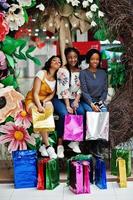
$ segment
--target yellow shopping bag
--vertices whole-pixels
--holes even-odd
[[[44,113],[39,113],[36,109],[32,109],[32,115],[33,127],[35,132],[40,131],[54,131],[55,129],[55,124],[53,114],[53,109],[48,107],[48,109],[46,106],[45,111]]]
[[[126,168],[126,164],[124,159],[120,158],[117,159],[118,165],[118,172],[119,170],[118,180],[120,187],[123,188],[127,187],[127,183]]]

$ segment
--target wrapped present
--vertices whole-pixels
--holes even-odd
[[[51,159],[53,160],[49,160],[46,164],[46,189],[53,189],[57,186],[59,185],[59,163],[57,159]]]
[[[38,190],[42,190],[46,189],[46,172],[45,174],[46,168],[46,164],[49,160],[49,158],[45,158],[43,159],[39,159],[38,162],[38,175],[37,184],[37,188]]]
[[[70,183],[69,187],[71,191],[77,194],[82,194],[83,192],[83,166],[81,162],[73,161],[72,160],[70,167]]]
[[[124,159],[120,158],[117,159],[118,165],[118,172],[119,170],[118,180],[120,187],[123,188],[127,187],[127,183],[126,168],[126,164]]]
[[[107,189],[106,173],[106,168],[105,161],[101,159],[96,158],[98,159],[96,159],[95,172],[95,184],[101,189]]]
[[[81,115],[73,115],[69,114],[65,116],[64,129],[64,137],[63,135],[64,140],[77,141],[83,141],[83,116]]]
[[[124,149],[118,149],[116,148],[112,150],[111,161],[111,174],[113,175],[117,175],[118,177],[118,165],[116,163],[117,158],[121,157],[122,158],[125,160],[126,166],[126,173],[127,177],[131,176],[131,151]]]
[[[50,109],[45,109],[45,112],[43,113],[39,113],[36,109],[32,109],[32,113],[33,127],[35,132],[43,130],[44,131],[54,131],[55,129],[55,124],[53,114],[53,110],[49,108]]]
[[[70,183],[70,166],[72,161],[88,161],[90,166],[89,176],[90,178],[90,182],[93,183],[93,164],[92,155],[86,155],[81,154],[77,155],[73,157],[71,157],[71,158],[67,160],[67,185],[71,184]]]
[[[90,179],[89,175],[90,169],[90,163],[88,161],[84,161],[82,162],[83,166],[83,192],[86,193],[90,193]]]
[[[37,154],[36,150],[22,150],[18,151],[14,151],[12,154],[13,159],[14,175],[14,184],[15,188],[27,188],[36,187],[37,185]]]

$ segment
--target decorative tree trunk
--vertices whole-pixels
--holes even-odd
[[[116,36],[116,38],[121,41],[125,48],[126,52],[125,54],[126,60],[125,65],[126,63],[126,71],[127,79],[126,83],[123,87],[117,88],[116,94],[109,107],[110,115],[110,142],[112,147],[116,146],[117,145],[122,142],[125,142],[132,137],[133,137],[133,19],[133,2],[130,0],[120,0],[122,1],[114,0],[101,0],[101,6],[105,15],[107,19],[107,23],[109,27],[111,33]]]

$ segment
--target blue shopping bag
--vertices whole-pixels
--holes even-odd
[[[107,189],[107,185],[106,172],[106,168],[105,161],[101,159],[96,158],[98,159],[96,159],[95,172],[95,183],[97,186],[98,187],[101,189]]]
[[[14,151],[12,154],[13,159],[14,175],[14,187],[17,188],[27,188],[36,187],[37,185],[37,154],[36,150],[21,150],[17,151]]]

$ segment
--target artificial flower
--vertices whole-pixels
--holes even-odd
[[[84,8],[85,8],[89,6],[89,2],[86,0],[82,2],[83,9]]]
[[[88,2],[92,3],[94,1],[92,0],[88,0]]]
[[[5,125],[1,125],[0,130],[0,132],[4,134],[0,136],[0,143],[2,144],[10,142],[9,147],[8,145],[8,150],[11,154],[12,151],[15,151],[19,149],[20,150],[26,150],[27,148],[27,143],[32,144],[30,145],[35,145],[35,139],[29,135],[29,134],[25,128],[23,127],[16,126],[13,122],[7,122]]]
[[[32,4],[32,0],[17,0],[18,3],[23,6],[30,6]]]
[[[4,40],[6,35],[9,33],[9,27],[7,23],[4,18],[4,15],[1,11],[0,13],[0,42]]]
[[[16,117],[15,116],[23,109],[20,106],[20,101],[24,99],[23,95],[18,92],[15,90],[14,90],[12,86],[8,86],[4,88],[0,88],[0,123],[4,122],[8,116]]]
[[[1,5],[2,9],[7,10],[10,6],[7,2],[7,0],[0,0],[0,7]]]
[[[95,27],[97,25],[94,20],[93,22],[92,20],[91,25],[93,27]]]
[[[5,16],[6,17],[6,21],[8,22],[10,30],[12,31],[15,30],[19,30],[17,29],[25,23],[25,21],[23,9],[20,5],[15,4],[11,4],[11,6]]]
[[[104,17],[104,13],[103,12],[99,10],[98,13],[98,17],[101,18],[99,17]]]
[[[73,0],[66,0],[67,2],[68,3],[69,3]]]
[[[36,6],[36,8],[40,9],[38,10],[44,11],[45,9],[45,7],[42,3]]]
[[[3,70],[7,68],[6,57],[4,53],[2,52],[4,51],[0,51],[0,70]]]
[[[94,12],[96,12],[96,11],[98,8],[99,7],[95,4],[93,4],[90,6],[90,10]]]
[[[18,126],[22,126],[27,129],[28,128],[32,125],[31,124],[32,118],[30,114],[28,114],[25,110],[21,110],[23,111],[20,111],[20,113],[18,113],[14,120],[15,121],[15,125]]]
[[[77,6],[81,3],[80,2],[79,0],[74,0],[72,1],[71,2],[72,6]]]
[[[89,12],[86,12],[86,17],[88,18],[92,18],[93,17],[93,13],[91,11],[87,11]]]

